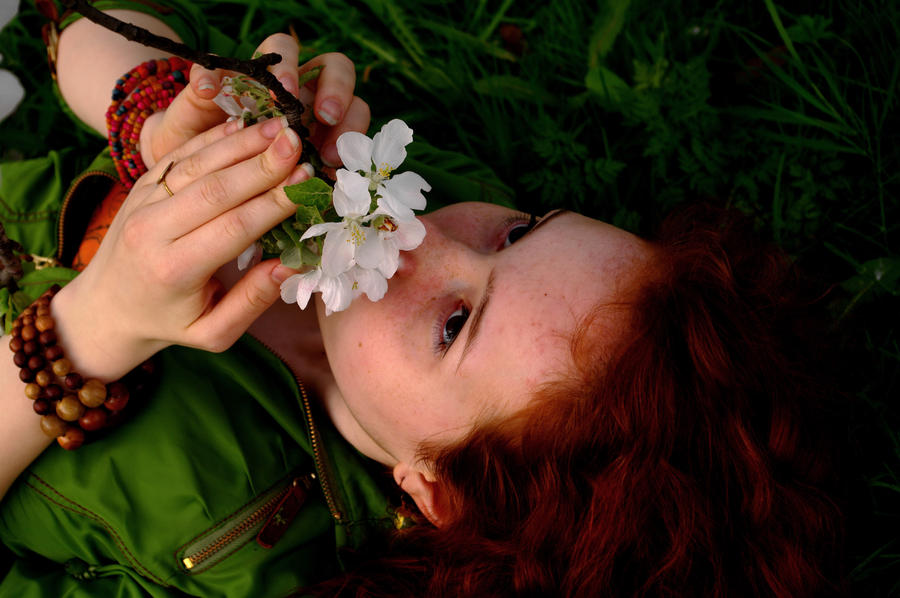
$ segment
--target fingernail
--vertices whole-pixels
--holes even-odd
[[[283,129],[287,128],[288,124],[286,117],[282,116],[282,117],[266,120],[261,126],[260,131],[264,138],[272,139]]]
[[[332,126],[336,125],[339,121],[342,115],[342,109],[340,104],[335,100],[330,99],[323,101],[317,112],[318,115],[323,121]]]
[[[281,264],[279,264],[272,270],[271,274],[272,278],[279,284],[285,280],[292,275],[298,272]]]
[[[225,127],[224,130],[225,135],[229,135],[236,132],[240,130],[244,127],[244,120],[238,117],[228,122]]]
[[[286,181],[285,185],[294,185],[309,179],[314,175],[314,168],[310,163],[306,162],[297,167]]]
[[[215,87],[211,79],[207,77],[201,77],[198,81],[198,91],[214,90]]]
[[[295,81],[293,81],[289,76],[285,76],[278,79],[281,83],[285,90],[291,94],[295,97],[297,97],[299,93],[299,89]]]
[[[334,168],[338,167],[340,165],[341,161],[335,144],[330,144],[324,147],[323,147],[320,153],[320,157],[325,165]]]
[[[291,156],[298,150],[300,143],[299,137],[291,128],[285,128],[274,143],[274,151],[279,157],[286,158]]]

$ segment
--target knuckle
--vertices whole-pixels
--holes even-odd
[[[180,159],[176,159],[176,165],[179,173],[179,177],[183,177],[187,180],[193,180],[199,177],[203,173],[203,168],[200,162],[200,158],[196,155],[190,155]]]
[[[330,66],[344,70],[349,74],[353,74],[355,77],[355,67],[353,61],[348,56],[343,53],[337,52],[330,52],[323,55],[322,59]]]
[[[258,283],[248,284],[245,293],[246,304],[253,312],[265,310],[270,305],[271,301],[270,293],[268,289],[261,287]]]
[[[226,238],[240,240],[248,238],[250,234],[250,228],[243,213],[239,211],[234,211],[224,215],[222,223],[222,231]]]
[[[280,160],[274,156],[271,148],[267,151],[262,153],[257,156],[258,171],[263,181],[274,183],[280,180],[286,176],[284,160]]]
[[[219,173],[212,173],[199,181],[199,185],[198,192],[202,201],[214,207],[218,207],[224,203],[228,196],[226,185]]]

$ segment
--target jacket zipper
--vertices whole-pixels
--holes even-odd
[[[241,545],[242,541],[257,533],[286,498],[297,488],[302,488],[312,485],[313,473],[306,476],[292,479],[288,485],[268,492],[260,499],[244,508],[239,514],[221,528],[211,534],[202,536],[184,549],[182,561],[184,568],[190,571],[202,564],[210,566],[230,555],[232,551],[226,549],[235,545]]]
[[[322,453],[321,439],[312,416],[312,412],[308,394],[301,380],[295,375],[294,377],[301,394],[301,404],[310,434],[316,472],[327,506],[332,517],[337,521],[342,520],[342,514],[337,508],[330,487],[329,481],[325,473],[324,460]],[[283,363],[287,368],[287,363],[280,354],[255,336],[249,335]]]
[[[90,170],[83,173],[76,178],[70,186],[64,198],[60,208],[60,215],[58,223],[57,236],[58,246],[57,255],[60,259],[63,254],[64,232],[64,223],[66,212],[70,200],[77,188],[83,180],[91,176],[102,175],[114,182],[118,180],[115,177],[105,171],[99,170]]]

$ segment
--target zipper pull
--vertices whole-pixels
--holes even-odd
[[[256,540],[261,547],[268,549],[273,547],[283,536],[303,505],[312,484],[313,473],[301,478],[295,478],[289,490],[277,505],[257,535]]]

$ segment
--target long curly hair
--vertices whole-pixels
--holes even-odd
[[[825,492],[832,479],[822,416],[829,389],[807,367],[814,357],[818,327],[809,325],[811,306],[787,257],[756,238],[746,220],[719,210],[694,207],[668,218],[655,242],[656,258],[628,299],[630,325],[611,351],[602,339],[603,305],[585,319],[571,337],[572,372],[539,388],[529,406],[512,418],[479,426],[453,446],[426,447],[423,454],[448,494],[453,516],[440,529],[424,524],[399,532],[385,556],[319,588],[328,595],[379,596],[713,596],[825,596],[843,593],[835,562],[841,537],[839,511]]]

